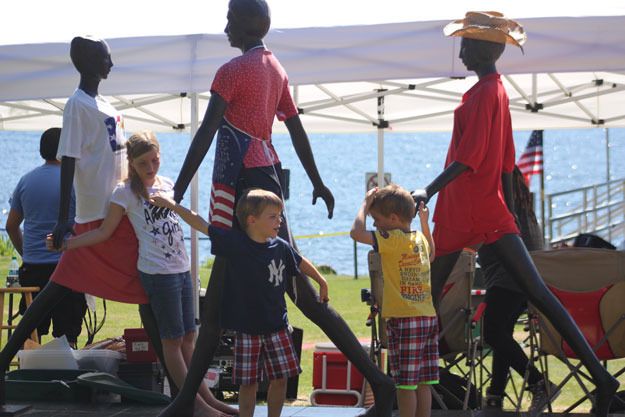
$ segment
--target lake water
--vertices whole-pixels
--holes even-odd
[[[274,143],[285,168],[291,169],[290,198],[286,204],[289,221],[295,236],[318,235],[348,231],[365,193],[365,173],[377,171],[377,135],[372,134],[311,134],[310,139],[320,173],[326,184],[333,191],[336,201],[333,219],[329,220],[323,202],[318,200],[316,207],[311,205],[312,187],[292,147],[288,135],[278,134],[274,136]],[[548,131],[544,135],[545,187],[547,194],[606,181],[605,129]],[[422,188],[441,172],[449,141],[450,133],[387,133],[385,145],[385,171],[390,172],[393,181],[409,189]],[[0,168],[0,227],[4,227],[10,196],[20,176],[41,163],[38,151],[40,132],[20,132],[0,131],[0,151],[4,158]],[[340,273],[353,274],[353,244],[349,236],[314,238],[298,238],[297,243],[302,253],[315,263],[330,265]],[[175,179],[185,156],[190,140],[187,134],[161,134],[157,135],[161,144],[162,162],[160,174]],[[625,129],[610,129],[610,153],[611,179],[625,178]],[[213,152],[211,148],[200,169],[200,213],[206,216],[208,209]],[[515,143],[518,156],[526,145],[530,132],[515,132]],[[358,267],[360,275],[366,274],[366,246],[358,245]],[[203,260],[210,256],[210,242],[203,239],[200,243],[200,256]],[[534,192],[538,189],[538,178],[534,178],[531,187]],[[189,191],[183,203],[189,204]]]

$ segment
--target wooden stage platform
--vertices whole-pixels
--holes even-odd
[[[105,404],[49,403],[33,402],[30,409],[18,415],[21,416],[34,417],[155,417],[162,408],[161,406],[146,406],[134,404],[113,403]],[[285,406],[280,417],[356,417],[364,412],[364,408],[342,407],[293,407]],[[472,411],[446,410],[432,410],[432,417],[535,417],[535,415],[526,413],[487,411],[478,410]],[[572,413],[568,414],[550,413],[542,413],[543,417],[588,417],[592,414]],[[254,417],[267,417],[267,412],[266,406],[257,406]],[[611,414],[616,417],[622,417],[624,414]],[[395,411],[392,417],[398,417],[399,413]],[[9,405],[18,404],[9,402]]]

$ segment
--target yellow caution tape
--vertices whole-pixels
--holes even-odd
[[[294,236],[294,239],[305,239],[322,238],[331,237],[344,236],[348,236],[350,232],[333,232],[329,233],[321,232],[316,233],[318,234],[314,234]],[[209,240],[209,236],[198,236],[198,240]],[[189,236],[185,236],[186,241],[191,239]]]
[[[316,234],[294,236],[295,239],[306,239],[319,238],[332,237],[349,235],[349,232],[334,232],[330,233],[320,232]]]

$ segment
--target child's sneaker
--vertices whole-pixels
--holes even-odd
[[[549,387],[546,386],[545,380],[541,379],[540,381],[532,385],[529,385],[528,388],[532,395],[532,400],[529,409],[530,412],[542,412],[545,408],[549,402],[553,402],[557,398],[560,393],[557,385],[549,381],[548,380]]]

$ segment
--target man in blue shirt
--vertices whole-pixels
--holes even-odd
[[[50,128],[43,133],[40,140],[40,155],[46,162],[21,177],[14,191],[10,202],[11,206],[6,223],[6,230],[15,248],[22,258],[23,263],[19,270],[19,281],[21,286],[36,286],[43,288],[47,283],[59,260],[60,253],[48,251],[45,244],[46,235],[52,231],[58,218],[60,191],[60,163],[56,158],[61,128]],[[51,319],[53,323],[53,337],[59,337],[65,334],[70,344],[75,345],[81,330],[82,319],[86,311],[84,294],[75,292],[52,310],[51,314],[44,318],[37,330],[40,336],[48,333]],[[74,197],[73,192],[70,207],[70,218],[74,219]],[[20,313],[26,311],[23,299],[20,304]],[[20,228],[22,222],[24,226],[23,234]]]

